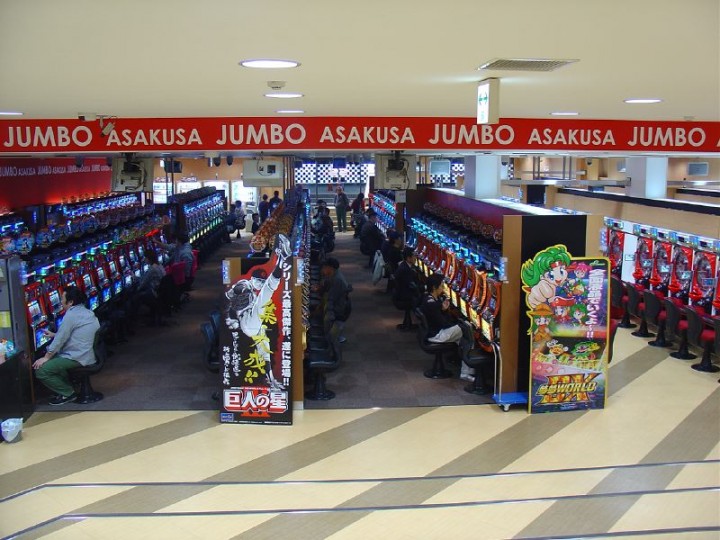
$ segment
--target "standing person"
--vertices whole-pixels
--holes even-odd
[[[281,204],[282,200],[279,196],[279,191],[275,190],[273,196],[268,202],[269,202],[269,213],[271,213]]]
[[[235,226],[237,230],[236,239],[241,238],[241,232],[245,229],[246,225],[246,212],[242,205],[242,201],[236,201],[235,206]]]
[[[100,327],[99,321],[93,312],[85,307],[87,300],[85,293],[75,286],[67,286],[63,292],[61,298],[61,303],[65,311],[65,316],[57,332],[44,331],[48,335],[53,337],[53,341],[48,345],[46,354],[33,363],[37,379],[55,394],[48,403],[55,406],[74,401],[77,397],[69,377],[68,371],[75,368],[92,365],[96,362],[93,346],[95,335]]]
[[[347,228],[347,218],[346,214],[349,209],[349,200],[342,187],[338,187],[334,203],[335,205],[338,223],[338,232],[345,232]]]
[[[363,192],[359,192],[350,206],[351,214],[351,224],[355,229],[354,238],[358,238],[360,233],[361,228],[364,223],[365,202]]]
[[[385,239],[385,236],[377,225],[377,215],[375,211],[371,209],[367,212],[368,221],[363,226],[360,232],[361,248],[361,253],[369,256],[369,261],[368,266],[372,267],[373,261],[376,251],[380,249]]]
[[[263,194],[261,202],[258,205],[258,210],[260,217],[261,222],[263,222],[269,217],[270,205],[268,201],[268,197],[267,194]]]
[[[252,221],[251,232],[253,235],[259,230],[261,225],[260,218],[260,214],[256,212],[252,214]]]
[[[423,298],[420,307],[427,321],[428,329],[428,341],[435,343],[455,343],[459,345],[463,335],[462,329],[450,316],[447,312],[449,308],[450,302],[448,298],[443,295],[443,289],[444,279],[442,274],[435,274],[429,276],[426,282],[427,292]]]

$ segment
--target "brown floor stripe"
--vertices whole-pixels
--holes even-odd
[[[551,529],[556,535],[605,533],[639,500],[641,496],[632,496],[598,500],[568,500],[556,502],[518,534],[515,538],[531,538],[547,534]],[[639,463],[650,463],[658,461],[695,460],[704,459],[720,440],[720,426],[716,423],[717,412],[720,408],[720,389],[717,389],[694,410],[671,432],[642,459]],[[612,492],[630,488],[634,490],[660,490],[666,488],[682,468],[668,467],[661,470],[652,471],[640,468],[629,471],[614,471],[588,493],[592,494]]]
[[[319,434],[272,453],[205,479],[207,482],[273,480],[328,457],[334,454],[406,423],[432,411],[434,408],[411,408],[409,409],[384,409]],[[212,488],[214,486],[198,485],[196,486],[164,486],[158,487],[140,486],[72,511],[81,514],[127,512],[154,512],[192,496]],[[44,527],[37,532],[37,538],[72,525],[73,522],[61,521]]]
[[[463,455],[431,472],[427,476],[466,474],[491,473],[500,471],[546,440],[548,433],[555,433],[563,429],[586,413],[579,411],[562,413],[529,416],[513,426]],[[235,540],[248,540],[259,537],[276,538],[288,537],[315,539],[330,536],[369,514],[371,512],[350,512],[334,514],[279,515],[235,537]],[[396,504],[401,501],[405,504],[419,504],[453,484],[458,479],[449,479],[436,482],[419,484],[416,490],[399,490],[391,483],[384,483],[344,502],[338,507],[369,506],[382,506]],[[611,394],[617,392],[658,364],[667,356],[668,351],[647,347],[610,368],[609,380],[613,382]],[[308,531],[304,536],[300,531]]]
[[[53,481],[89,468],[109,462],[176,439],[188,435],[217,426],[217,412],[204,411],[176,420],[157,425],[60,456],[0,476],[0,498],[5,497]]]

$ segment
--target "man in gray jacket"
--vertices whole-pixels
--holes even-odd
[[[33,363],[37,378],[56,395],[48,401],[50,405],[61,405],[75,400],[77,396],[71,383],[68,372],[71,369],[94,364],[96,360],[93,347],[95,335],[100,326],[97,318],[93,312],[85,307],[87,300],[85,293],[75,286],[69,286],[62,292],[61,303],[66,313],[56,334],[46,329],[47,334],[53,337],[53,341],[48,345],[46,354]]]

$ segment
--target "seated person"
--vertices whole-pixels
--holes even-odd
[[[61,405],[75,400],[77,396],[71,383],[68,371],[83,366],[89,366],[96,362],[93,348],[95,335],[100,327],[99,321],[93,312],[85,307],[87,300],[85,293],[75,286],[69,286],[64,289],[61,298],[61,303],[66,312],[59,330],[55,333],[46,330],[47,334],[53,337],[53,341],[48,345],[46,354],[33,363],[37,379],[55,394],[49,401],[49,405]]]
[[[419,305],[422,296],[420,278],[416,265],[417,260],[417,256],[413,248],[407,247],[402,250],[402,259],[395,273],[395,288],[394,297],[397,302],[406,303],[413,307]]]
[[[399,264],[403,260],[402,249],[403,240],[400,234],[394,230],[388,230],[387,238],[381,246],[380,250],[387,267],[389,275],[393,275],[397,269]]]
[[[329,214],[329,209],[326,207],[318,210],[318,216],[314,223],[314,228],[313,233],[320,235],[328,235],[334,232],[334,224]]]
[[[385,236],[377,225],[378,218],[376,212],[370,208],[367,213],[368,220],[363,226],[360,232],[361,249],[361,253],[369,256],[369,266],[372,267],[372,264],[376,251],[380,249],[385,238]]]
[[[176,237],[175,245],[166,244],[159,241],[157,237],[153,237],[153,242],[170,253],[170,265],[181,262],[184,263],[184,270],[186,281],[186,285],[190,284],[192,280],[192,269],[194,258],[192,251],[192,246],[189,242],[189,236],[185,233],[179,233]]]
[[[349,316],[350,306],[349,294],[353,288],[349,284],[340,270],[340,264],[338,260],[329,256],[322,264],[321,271],[322,276],[323,306],[323,324],[326,334],[335,337],[341,336],[344,325]],[[343,341],[341,337],[339,341]]]
[[[253,213],[252,215],[252,219],[251,232],[253,235],[258,231],[261,225],[260,220],[260,214],[258,213]]]
[[[158,302],[160,283],[165,275],[165,270],[158,262],[156,253],[152,251],[148,251],[146,258],[151,267],[143,274],[138,285],[138,289],[133,301],[133,316],[137,315],[137,311],[141,305],[147,305],[150,309],[156,323],[159,316]]]
[[[427,321],[428,327],[428,341],[435,343],[455,343],[459,345],[463,335],[462,330],[452,317],[447,313],[450,305],[450,300],[443,295],[444,280],[442,275],[437,273],[429,276],[426,282],[427,292],[423,298],[420,307]]]

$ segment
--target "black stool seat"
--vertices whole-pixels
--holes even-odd
[[[443,379],[451,377],[451,372],[445,368],[443,356],[447,353],[455,353],[459,349],[455,343],[435,343],[428,341],[428,335],[429,331],[426,318],[422,310],[418,308],[414,312],[420,323],[418,333],[418,341],[422,350],[429,354],[434,355],[434,360],[432,368],[424,371],[424,376],[428,378],[439,379]]]
[[[74,401],[79,404],[87,404],[96,402],[103,399],[103,394],[93,390],[90,380],[90,376],[99,372],[103,367],[107,357],[107,352],[105,344],[105,330],[101,327],[96,333],[94,338],[93,349],[96,361],[95,363],[88,366],[83,366],[69,370],[70,377],[80,379],[80,388],[77,399]]]
[[[404,311],[404,321],[396,326],[399,331],[406,331],[417,330],[419,325],[412,323],[411,312],[414,307],[414,301],[401,299],[393,296],[393,305],[398,309]]]
[[[493,352],[478,348],[474,348],[465,353],[463,360],[468,366],[475,369],[474,382],[464,387],[465,392],[481,395],[484,395],[491,391],[486,385],[486,369],[494,365],[495,357]]]
[[[329,400],[335,398],[335,393],[327,388],[325,373],[337,367],[338,363],[338,359],[331,347],[330,348],[325,350],[309,351],[306,361],[306,365],[314,374],[314,384],[313,389],[305,392],[305,398],[311,400]]]

